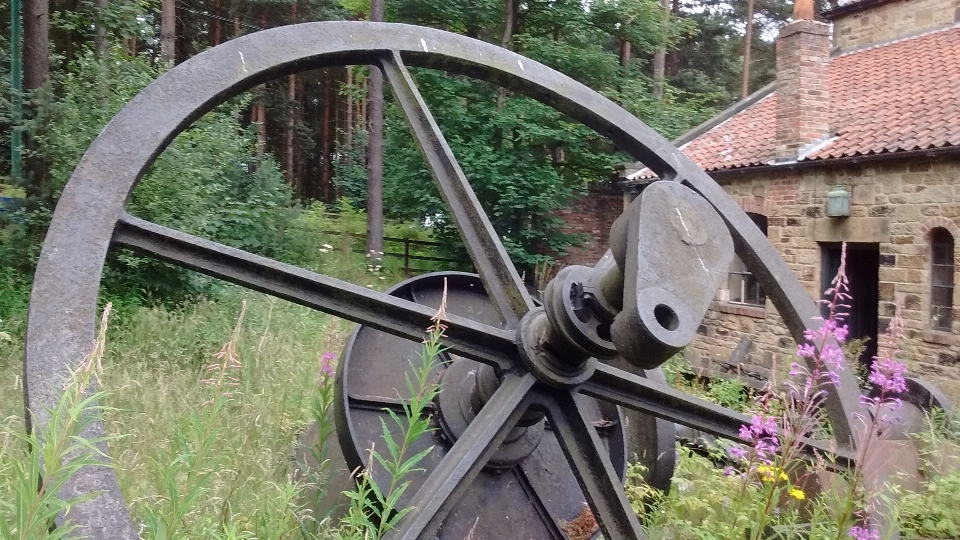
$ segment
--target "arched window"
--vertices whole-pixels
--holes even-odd
[[[951,331],[954,265],[954,238],[948,230],[939,227],[931,230],[930,234],[931,254],[931,307],[930,324],[933,329]]]
[[[734,256],[728,279],[728,287],[729,293],[728,302],[735,304],[740,304],[756,306],[764,306],[766,299],[765,294],[759,283],[739,257]],[[760,214],[747,213],[765,236],[767,233],[767,217]]]

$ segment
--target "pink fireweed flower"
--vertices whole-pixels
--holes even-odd
[[[763,415],[756,415],[751,418],[751,424],[740,426],[739,437],[752,446],[758,459],[765,462],[772,460],[779,449],[778,427],[774,418]],[[747,457],[746,451],[733,446],[729,451],[730,455],[736,459],[743,460]]]
[[[859,526],[852,526],[848,531],[847,536],[855,540],[879,540],[879,533],[875,530],[869,527]]]
[[[335,372],[334,362],[336,357],[334,353],[329,351],[322,353],[320,361],[320,374],[322,378],[326,378],[333,377]]]
[[[797,354],[798,356],[804,358],[814,358],[817,353],[816,349],[809,343],[799,344]],[[795,374],[791,372],[791,376]]]
[[[885,393],[899,394],[906,391],[906,382],[904,376],[906,370],[906,366],[900,362],[892,358],[877,359],[871,368],[871,372],[868,377],[868,381],[876,385]]]
[[[907,367],[895,357],[900,353],[899,343],[903,335],[904,324],[901,314],[901,303],[898,298],[894,316],[889,323],[887,331],[880,337],[880,352],[874,359],[868,379],[873,384],[879,388],[882,398],[886,398],[890,394],[896,395],[906,391],[906,382],[904,377]]]
[[[842,343],[846,341],[849,334],[849,330],[847,325],[840,325],[835,328],[834,333],[835,338],[838,343]]]

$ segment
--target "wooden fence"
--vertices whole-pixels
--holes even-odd
[[[423,250],[417,248],[426,248],[431,251],[442,244],[436,242],[416,240],[404,238],[384,237],[384,250],[383,257],[387,257],[403,259],[403,270],[408,273],[413,273],[431,271],[432,269],[411,266],[411,261],[423,261],[449,263],[459,262],[456,259],[419,254]],[[321,233],[342,236],[344,252],[349,252],[365,254],[366,235],[361,233],[349,233],[344,231],[324,230]],[[359,243],[352,241],[359,238]],[[390,249],[396,245],[396,250]]]

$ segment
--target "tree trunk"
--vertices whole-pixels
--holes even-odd
[[[323,126],[322,135],[323,139],[322,148],[321,177],[319,198],[325,202],[330,202],[330,187],[332,175],[332,141],[334,134],[332,129],[331,114],[334,103],[333,94],[331,90],[332,83],[331,78],[331,74],[329,70],[324,70],[322,75],[324,80],[323,91]]]
[[[346,66],[346,99],[345,122],[346,127],[344,131],[344,146],[346,150],[344,154],[344,162],[347,167],[350,167],[352,163],[352,152],[353,148],[352,133],[354,128],[353,123],[353,112],[354,106],[352,97],[353,73],[352,66]]]
[[[382,258],[383,246],[383,209],[382,192],[383,170],[383,73],[375,66],[371,66],[369,81],[369,137],[367,161],[368,184],[367,189],[367,221],[366,252],[368,257],[376,259]],[[384,0],[371,0],[370,11],[370,20],[376,22],[383,20],[384,10]]]
[[[619,53],[619,58],[620,66],[625,69],[628,68],[631,58],[631,45],[630,41],[625,38],[621,38],[620,42]]]
[[[175,50],[176,44],[176,17],[175,0],[162,0],[161,27],[161,63],[166,66],[172,66],[175,62],[176,54]]]
[[[295,115],[296,81],[296,76],[292,74],[288,76],[288,87],[287,95],[289,107],[284,131],[285,149],[285,175],[287,183],[300,194],[295,183],[294,172],[294,137]]]
[[[234,38],[241,36],[241,32],[239,16],[234,16],[233,22]]]
[[[221,28],[220,5],[220,0],[214,0],[209,25],[210,23],[209,41],[211,46],[216,46],[220,44],[222,40]]]
[[[514,31],[517,9],[516,0],[506,0],[505,11],[505,16],[504,31],[501,38],[500,46],[506,49],[510,49]]]
[[[41,87],[49,77],[49,5],[48,0],[24,0],[22,8],[23,30],[23,87],[26,92]]]
[[[27,92],[41,88],[49,78],[49,4],[47,0],[24,0],[21,10],[23,25],[23,90]],[[44,195],[48,168],[43,152],[30,132],[25,132],[23,147],[26,151],[23,161],[27,194],[32,197]],[[34,115],[42,115],[43,99],[35,99],[29,102],[29,108]]]
[[[292,73],[288,78],[287,99],[288,97],[288,113],[284,130],[285,150],[285,174],[287,182],[295,191],[300,197],[304,197],[303,186],[297,180],[294,169],[295,165],[294,155],[295,151],[294,144],[294,135],[296,104],[296,76]],[[296,22],[297,14],[297,2],[293,2],[291,6],[291,20]]]
[[[360,113],[356,120],[359,125],[358,128],[367,132],[368,126],[367,127],[369,96],[369,76],[362,80],[361,85],[362,91],[362,98],[359,104],[358,103]]]
[[[265,105],[261,96],[251,109],[251,122],[257,123],[257,137],[255,149],[255,154],[257,158],[262,158],[265,152],[266,134]],[[261,93],[265,91],[264,85],[260,85],[259,89]]]
[[[754,4],[754,0],[747,0],[747,11],[743,59],[743,71],[742,78],[741,99],[745,99],[749,94],[750,68],[753,30]]]
[[[665,70],[667,76],[676,76],[679,71],[679,52],[677,48],[673,46],[667,53]],[[680,8],[680,0],[673,0],[671,10],[674,18],[679,18]]]
[[[104,13],[108,5],[108,0],[96,0],[95,29],[95,40],[94,53],[97,58],[102,58],[106,53],[107,40],[106,37],[107,33],[104,23]]]
[[[513,35],[516,17],[516,0],[506,0],[504,24],[504,30],[501,38],[500,47],[507,49],[511,49]],[[499,86],[496,102],[496,111],[501,112],[504,108],[507,95],[506,89]],[[503,141],[503,132],[501,128],[497,128],[494,133],[494,144],[495,148],[501,148]]]
[[[666,45],[665,40],[656,50],[654,54],[653,65],[653,85],[652,94],[657,99],[662,99],[664,90],[665,78]],[[670,7],[670,0],[661,0],[661,6],[663,7],[664,25],[669,21]]]

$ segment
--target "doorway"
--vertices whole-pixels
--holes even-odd
[[[852,298],[846,302],[850,306],[845,321],[849,329],[849,340],[867,338],[866,348],[857,360],[860,364],[869,368],[877,353],[879,288],[879,243],[847,243],[846,273]],[[839,268],[841,256],[841,243],[821,243],[821,293],[829,288]],[[821,308],[821,313],[825,318],[828,313],[825,306]]]

